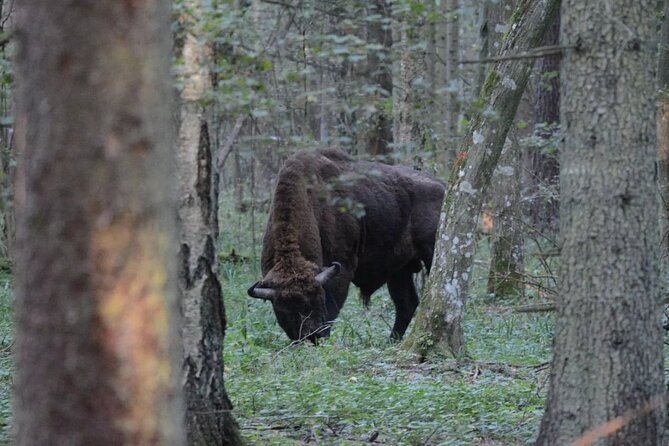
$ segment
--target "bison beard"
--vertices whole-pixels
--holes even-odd
[[[288,159],[280,171],[272,207],[264,237],[261,263],[263,278],[248,290],[249,296],[271,301],[279,325],[292,340],[315,339],[329,335],[330,326],[336,318],[346,299],[350,282],[360,288],[365,305],[373,292],[386,283],[396,310],[395,321],[391,334],[392,339],[400,339],[404,334],[419,303],[412,276],[424,266],[430,270],[438,221],[445,189],[443,183],[428,175],[406,167],[354,160],[341,151],[329,149],[315,152],[300,152]],[[352,206],[365,212],[351,212]]]

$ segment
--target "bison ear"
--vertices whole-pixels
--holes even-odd
[[[315,276],[315,280],[321,285],[325,284],[329,280],[333,277],[339,272],[341,268],[341,264],[337,262],[333,262],[329,267],[322,271],[317,275]]]
[[[277,294],[275,290],[270,288],[257,288],[258,281],[247,290],[247,294],[251,297],[266,300],[273,301],[276,297]]]

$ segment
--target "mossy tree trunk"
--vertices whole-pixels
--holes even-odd
[[[16,273],[16,364],[14,406],[14,443],[18,445],[174,445],[183,444],[176,321],[175,215],[173,141],[171,128],[172,90],[170,79],[170,2],[142,0],[127,2],[67,2],[57,5],[45,0],[26,0],[17,4],[17,142],[20,156],[16,195],[18,242]]]
[[[496,165],[534,62],[528,59],[502,61],[494,64],[484,84],[479,101],[483,111],[474,117],[461,147],[463,154],[459,159],[453,171],[451,184],[445,198],[437,235],[433,265],[416,317],[414,328],[401,347],[417,353],[424,357],[436,353],[458,355],[464,350],[464,340],[462,324],[472,267],[478,215],[484,194]],[[557,11],[559,0],[550,0],[539,2],[532,0],[520,0],[511,20],[509,31],[503,40],[500,55],[517,54],[535,47],[540,43],[548,25]]]
[[[555,341],[547,405],[537,442],[541,446],[575,444],[622,445],[665,445],[664,426],[666,404],[663,353],[663,334],[660,324],[659,250],[660,240],[657,186],[654,105],[656,51],[655,0],[595,0],[584,3],[579,0],[563,0],[561,39],[564,46],[578,46],[563,55],[561,74],[561,119],[564,135],[560,163],[560,232],[562,240],[560,286],[555,325]]]
[[[232,406],[224,387],[223,345],[226,321],[221,285],[217,276],[218,266],[216,243],[218,232],[218,188],[214,181],[214,166],[208,126],[209,112],[205,99],[212,88],[210,66],[212,62],[212,50],[203,29],[198,28],[204,17],[204,2],[200,0],[185,0],[186,11],[180,18],[181,25],[177,59],[183,62],[178,71],[182,87],[179,108],[180,119],[177,156],[178,166],[178,217],[180,236],[179,263],[179,282],[183,320],[182,336],[183,346],[183,377],[186,408],[186,432],[189,445],[239,445],[241,441],[236,424],[231,413]]]

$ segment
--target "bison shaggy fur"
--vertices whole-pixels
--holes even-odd
[[[263,278],[249,289],[249,295],[271,301],[278,323],[292,340],[312,339],[327,336],[346,299],[351,282],[359,288],[365,304],[373,293],[386,283],[396,311],[391,337],[399,340],[404,334],[419,304],[412,276],[424,267],[430,271],[438,221],[445,189],[443,182],[427,174],[407,167],[355,160],[339,150],[328,149],[314,152],[300,152],[290,157],[281,168],[264,237],[261,262]]]

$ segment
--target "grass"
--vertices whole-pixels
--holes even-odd
[[[4,272],[0,274],[0,445],[10,444],[11,416],[11,408],[12,374],[13,369],[12,364],[12,360],[10,352],[13,341],[13,314],[11,284],[11,279],[9,275]]]
[[[246,297],[246,289],[259,275],[254,261],[240,264],[222,263],[221,268],[229,324],[225,344],[226,388],[235,406],[234,414],[242,429],[242,433],[249,445],[355,445],[364,444],[391,445],[477,445],[495,446],[531,444],[536,435],[544,405],[552,329],[552,316],[544,314],[515,314],[508,309],[514,302],[494,302],[483,294],[485,272],[480,267],[465,321],[468,357],[460,361],[446,360],[419,364],[413,356],[397,349],[388,339],[393,309],[384,289],[372,298],[372,308],[366,311],[352,292],[328,340],[316,347],[306,343],[292,346],[276,323],[269,303]],[[10,348],[12,341],[12,301],[9,275],[0,275],[0,444],[8,444],[11,419],[10,397],[12,382]]]
[[[374,295],[370,310],[365,310],[353,291],[336,323],[331,337],[317,347],[307,344],[292,346],[276,323],[270,304],[246,297],[246,288],[258,278],[257,260],[243,263],[222,262],[221,269],[229,324],[225,344],[226,386],[235,407],[234,414],[249,445],[329,444],[446,445],[529,445],[536,434],[544,403],[546,362],[550,359],[551,316],[514,314],[482,294],[482,285],[473,294],[483,296],[470,301],[466,325],[469,358],[459,362],[452,361],[417,363],[416,358],[398,350],[388,339],[394,311],[385,289]],[[10,444],[12,368],[10,349],[13,340],[11,276],[0,274],[0,444]]]
[[[394,311],[384,290],[374,297],[371,310],[365,310],[353,295],[349,297],[329,339],[317,347],[307,344],[290,346],[287,338],[276,323],[270,304],[246,297],[245,290],[258,274],[251,265],[223,264],[222,271],[229,323],[226,341],[226,387],[235,405],[235,415],[249,444],[265,445],[326,444],[458,445],[530,445],[536,434],[544,404],[545,385],[552,333],[551,315],[514,314],[503,307],[490,307],[475,299],[470,304],[466,325],[469,359],[462,361],[447,361],[419,364],[414,357],[400,351],[387,340]]]

